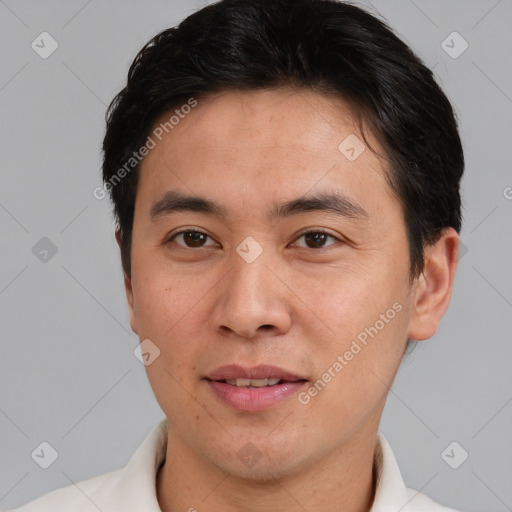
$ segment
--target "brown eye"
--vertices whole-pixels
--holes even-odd
[[[304,240],[303,244],[298,243],[299,247],[304,247],[312,249],[321,249],[332,245],[340,240],[326,232],[320,231],[311,231],[304,233],[296,240]],[[326,244],[330,238],[335,242]]]
[[[202,232],[191,230],[186,230],[188,231],[183,231],[176,234],[170,239],[178,244],[178,245],[189,248],[200,248],[210,244],[206,244],[207,240],[212,238]]]

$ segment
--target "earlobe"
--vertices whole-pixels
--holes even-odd
[[[120,227],[118,226],[116,226],[115,234],[115,238],[118,245],[121,250],[122,236],[122,232]]]
[[[130,324],[131,328],[134,333],[138,334],[138,329],[136,320],[135,316],[134,301],[134,297],[132,283],[131,278],[124,273],[124,283],[127,300],[129,312],[130,320]]]
[[[127,275],[126,271],[123,270],[124,282],[125,291],[127,300],[130,318],[130,325],[132,330],[138,335],[138,330],[135,318],[134,307],[134,296],[132,282],[131,277]],[[118,226],[115,232],[115,236],[117,243],[121,251],[122,241],[122,232]]]
[[[430,338],[436,333],[440,322],[449,305],[452,293],[455,275],[458,263],[459,236],[453,228],[446,228],[436,243],[425,248],[425,264],[422,274],[417,278],[413,287],[413,297],[412,312],[409,326],[408,337],[413,340],[420,341]]]

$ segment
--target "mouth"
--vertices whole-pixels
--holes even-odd
[[[251,368],[233,364],[219,367],[207,375],[205,378],[212,381],[224,381],[236,386],[238,381],[241,386],[248,386],[251,382],[255,382],[254,387],[260,387],[264,385],[275,385],[280,381],[295,382],[301,380],[306,380],[305,378],[273,365],[261,365]]]
[[[254,379],[238,378],[236,379],[231,379],[216,381],[219,382],[223,382],[230,385],[238,387],[253,388],[259,388],[278,385],[284,382],[291,382],[280,379],[274,378]]]
[[[207,375],[204,379],[215,396],[224,404],[235,410],[247,412],[260,412],[270,409],[297,393],[309,381],[304,377],[291,373],[283,369],[270,365],[263,365],[252,368],[243,367],[236,365],[230,365],[221,367]]]

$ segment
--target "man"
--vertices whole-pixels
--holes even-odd
[[[461,225],[459,185],[463,170],[463,154],[452,107],[429,71],[383,23],[355,6],[328,0],[223,0],[190,16],[177,27],[163,31],[143,48],[130,68],[128,82],[110,106],[104,143],[104,188],[113,199],[132,330],[139,335],[149,380],[166,419],[156,426],[125,468],[52,492],[17,510],[21,511],[198,512],[340,510],[347,512],[447,511],[422,494],[405,488],[389,445],[378,429],[387,394],[408,344],[432,337],[449,304],[458,258],[458,235]]]

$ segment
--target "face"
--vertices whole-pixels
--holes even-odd
[[[269,90],[252,92],[229,92],[205,98],[152,148],[140,169],[133,229],[131,278],[125,279],[133,331],[159,349],[161,354],[145,368],[155,395],[169,421],[171,437],[199,460],[236,475],[254,478],[292,474],[331,456],[352,440],[375,434],[387,392],[398,368],[407,340],[416,327],[417,289],[409,283],[409,251],[401,204],[386,182],[384,164],[363,142],[348,105],[339,99],[305,91]],[[366,134],[371,146],[378,149],[378,143]],[[257,457],[257,464],[248,463],[247,455]]]

